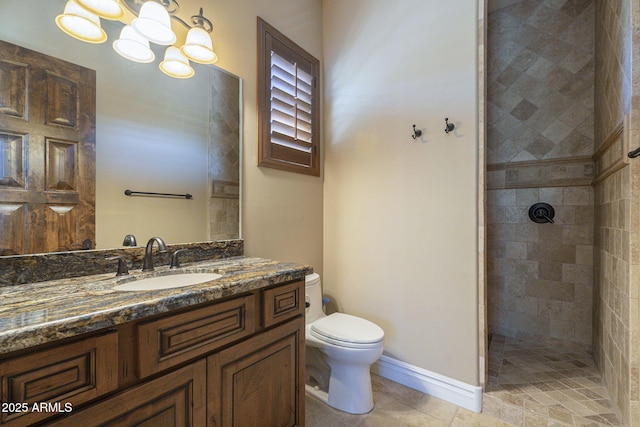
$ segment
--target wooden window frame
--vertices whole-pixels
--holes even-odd
[[[320,176],[320,143],[319,60],[314,57],[258,16],[258,148],[258,166],[267,167],[315,176]],[[271,80],[272,52],[290,61],[312,77],[311,94],[311,141],[303,141],[298,145],[308,147],[309,153],[275,143],[272,139],[272,84]],[[299,144],[297,138],[291,145]]]

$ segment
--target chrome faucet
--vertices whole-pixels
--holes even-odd
[[[154,271],[152,255],[153,245],[156,241],[158,245],[158,252],[163,253],[167,252],[167,248],[165,242],[159,237],[152,237],[148,242],[146,246],[142,272],[143,271]]]

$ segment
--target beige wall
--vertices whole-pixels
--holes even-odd
[[[213,44],[219,58],[218,66],[243,78],[244,106],[244,131],[242,187],[242,236],[245,240],[245,254],[250,255],[311,264],[318,273],[322,273],[322,212],[323,182],[321,178],[257,167],[256,66],[257,50],[256,17],[260,16],[317,58],[321,59],[322,53],[321,0],[206,0],[180,1],[182,10],[192,4],[203,4],[205,15],[210,16],[214,23]]]
[[[385,331],[385,354],[416,366],[472,384],[478,384],[478,330],[477,205],[476,201],[477,167],[477,10],[467,1],[405,0],[398,2],[379,0],[324,0],[323,5],[324,22],[325,118],[324,291],[335,299],[339,309],[377,322]],[[455,132],[448,135],[443,132],[445,116],[457,125]],[[414,141],[411,137],[413,124],[424,131],[423,137]]]

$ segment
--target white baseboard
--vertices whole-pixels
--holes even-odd
[[[482,387],[475,386],[420,368],[384,355],[370,368],[373,372],[383,377],[406,386],[444,400],[477,413],[482,412]]]

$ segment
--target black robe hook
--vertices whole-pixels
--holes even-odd
[[[418,129],[416,129],[416,125],[414,123],[413,128],[413,133],[412,137],[414,140],[422,136],[422,130]]]
[[[453,131],[455,127],[456,126],[452,123],[449,123],[448,120],[448,118],[445,118],[445,122],[446,126],[444,130],[447,134]]]

